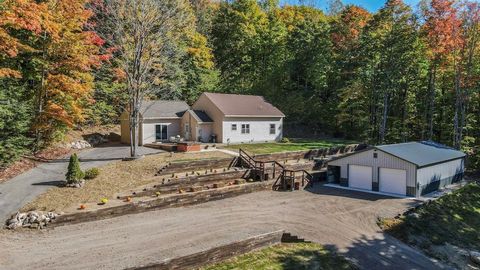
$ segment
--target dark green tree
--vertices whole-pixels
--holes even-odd
[[[65,174],[66,178],[67,184],[72,184],[77,183],[83,179],[84,177],[84,172],[81,170],[79,160],[76,153],[75,153],[70,156],[69,163],[66,175]]]

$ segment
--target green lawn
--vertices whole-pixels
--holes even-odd
[[[389,219],[381,220],[380,224],[386,232],[390,233],[400,239],[423,250],[430,255],[444,261],[451,262],[452,260],[449,254],[452,251],[446,252],[439,252],[439,250],[451,247],[451,245],[468,250],[480,250],[480,185],[471,183],[452,193],[444,196],[435,201],[421,207],[415,211],[415,215],[402,216],[400,219]]]
[[[266,248],[239,256],[221,263],[204,268],[206,270],[249,269],[267,269],[271,270],[278,269],[326,269],[338,270],[345,269],[357,269],[352,265],[346,259],[325,249],[320,245],[312,243],[297,243],[295,244],[282,244]]]
[[[225,146],[224,148],[236,151],[240,148],[250,153],[255,154],[264,154],[281,152],[296,151],[315,149],[325,148],[335,146],[339,146],[356,143],[357,142],[338,139],[291,139],[289,143],[254,143],[248,144],[248,143]]]

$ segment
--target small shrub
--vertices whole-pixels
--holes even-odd
[[[106,198],[102,198],[100,202],[101,205],[103,205],[107,203],[108,203],[108,199]]]
[[[66,178],[67,184],[72,184],[79,183],[84,177],[85,176],[84,172],[80,169],[80,165],[79,160],[75,152],[70,158],[68,167],[66,175],[65,174]]]
[[[283,137],[281,141],[281,143],[289,143],[292,142],[288,139],[290,138],[284,137]]]
[[[96,178],[99,174],[100,172],[98,168],[92,168],[90,169],[85,171],[85,175],[84,178],[88,180]]]

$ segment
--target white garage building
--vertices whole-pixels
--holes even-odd
[[[376,191],[398,195],[419,196],[434,191],[443,186],[459,181],[463,178],[465,157],[464,153],[440,144],[428,141],[430,142],[414,142],[375,146],[335,159],[328,162],[328,170],[329,180],[340,184],[340,185],[363,190]]]

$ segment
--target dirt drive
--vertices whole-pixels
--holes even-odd
[[[355,261],[364,269],[438,269],[443,266],[436,264],[423,255],[392,238],[379,232],[376,222],[377,216],[394,216],[415,202],[408,199],[397,199],[318,186],[312,191],[281,192],[265,191],[189,207],[175,208],[68,226],[59,227],[52,230],[15,232],[5,231],[0,233],[0,269],[120,269],[158,262],[170,258],[189,254],[259,234],[281,229],[336,250]]]

